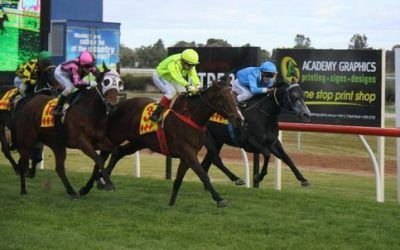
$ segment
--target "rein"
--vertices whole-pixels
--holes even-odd
[[[182,121],[196,129],[201,131],[205,131],[206,127],[207,126],[201,126],[196,123],[192,120],[191,121],[190,117],[185,116],[178,113],[172,109],[169,110],[175,115]]]
[[[203,132],[206,130],[206,126],[203,126],[199,125],[189,117],[191,115],[187,116],[180,114],[174,110],[172,109],[172,105],[171,108],[171,112],[176,115],[179,119],[192,127],[198,130]],[[201,102],[203,103],[212,110],[214,110],[215,112],[215,107],[212,105],[202,97],[201,93],[199,96]],[[221,93],[221,92],[220,91],[217,95],[217,97],[218,99]],[[231,90],[227,88],[227,89],[223,91],[229,90]]]

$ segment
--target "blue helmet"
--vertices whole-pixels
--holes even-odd
[[[275,74],[276,72],[277,74],[277,70],[275,64],[269,61],[262,63],[260,67],[260,68],[262,72],[270,72]]]

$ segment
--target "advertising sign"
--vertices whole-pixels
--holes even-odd
[[[82,51],[87,51],[92,52],[100,66],[104,60],[107,65],[110,68],[116,69],[117,64],[119,61],[120,55],[119,51],[120,35],[120,31],[116,29],[110,29],[83,27],[67,27],[66,59],[69,60],[73,59],[79,56]]]
[[[240,69],[251,66],[258,66],[260,63],[260,47],[197,47],[193,48],[199,55],[200,64],[196,68],[201,83],[209,83],[213,80],[218,79],[228,73],[229,77],[235,80],[235,73]],[[186,48],[171,47],[167,49],[169,55],[180,53]]]
[[[40,0],[1,0],[0,5],[0,71],[15,71],[20,64],[31,59],[33,57],[38,55],[40,48],[40,13],[41,9]]]
[[[313,50],[279,49],[277,53],[276,61],[280,71],[278,81],[293,82],[299,82],[304,91],[306,103],[312,114],[310,123],[338,125],[347,125],[381,127],[383,101],[382,92],[384,89],[382,82],[382,50]],[[288,119],[284,118],[279,120],[291,121],[288,115]]]

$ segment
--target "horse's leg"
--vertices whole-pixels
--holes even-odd
[[[169,205],[172,206],[175,204],[176,198],[181,185],[183,179],[188,169],[188,166],[181,160],[177,170],[176,178],[173,185],[173,189],[170,198]]]
[[[271,155],[271,153],[268,148],[264,145],[258,142],[256,138],[252,137],[249,137],[247,141],[248,141],[248,146],[252,147],[253,148],[257,151],[263,155],[264,159],[263,167],[261,171],[261,173],[254,173],[254,178],[256,182],[261,182],[267,173],[268,169],[269,160]]]
[[[78,199],[79,197],[78,195],[73,188],[65,174],[65,166],[66,152],[66,148],[61,146],[57,146],[59,147],[51,147],[54,153],[55,157],[56,171],[63,183],[67,193],[73,199]]]
[[[19,149],[20,158],[18,163],[20,179],[20,191],[21,195],[26,195],[27,193],[26,189],[25,176],[27,170],[29,165],[29,162],[30,150],[24,149]]]
[[[196,152],[185,151],[182,158],[181,156],[181,158],[195,173],[200,179],[205,187],[206,190],[210,191],[211,194],[213,199],[217,202],[217,207],[224,207],[227,205],[226,203],[220,196],[213,187],[207,174],[202,167],[197,158]]]
[[[272,154],[268,151],[264,150],[262,153],[263,157],[264,157],[264,161],[263,166],[261,172],[254,175],[255,181],[258,183],[262,181],[267,174],[268,172],[268,166],[271,155]]]
[[[114,168],[119,160],[125,156],[128,155],[135,153],[139,148],[136,144],[131,142],[132,143],[126,144],[128,145],[121,146],[115,149],[111,152],[111,157],[107,166],[106,170],[110,177]],[[99,175],[97,179],[97,188],[100,189],[104,189],[105,183],[104,179]]]
[[[13,168],[17,175],[19,173],[18,166],[16,162],[11,155],[9,148],[9,147],[5,132],[5,128],[4,124],[0,123],[0,140],[3,154],[4,154],[11,164]]]
[[[223,163],[221,158],[220,157],[220,152],[223,145],[223,144],[224,143],[215,141],[211,136],[207,136],[207,140],[206,144],[207,152],[206,156],[202,163],[203,168],[205,169],[206,173],[208,173],[209,165],[210,167],[211,163],[205,162],[207,157],[208,158],[210,159],[206,161],[211,161],[219,169],[226,175],[227,175],[230,180],[235,182],[236,185],[243,185],[245,182],[228,169]],[[206,168],[206,164],[208,164],[208,168]]]
[[[98,176],[99,174],[102,175],[99,172],[99,168],[96,164],[93,169],[92,175],[84,187],[81,188],[79,192],[80,195],[83,196],[89,193],[93,186],[94,182]],[[101,151],[100,154],[100,158],[101,156],[104,162],[106,161],[110,154],[110,152],[106,151]]]
[[[34,178],[36,173],[36,169],[38,164],[39,163],[43,160],[42,156],[43,150],[43,144],[41,143],[37,143],[39,144],[36,144],[31,156],[31,168],[29,169],[27,173],[27,177],[32,178]]]
[[[85,154],[95,161],[95,167],[99,168],[102,175],[106,183],[105,186],[105,190],[109,191],[113,191],[114,187],[111,181],[107,172],[104,167],[104,161],[102,157],[98,155],[88,139],[84,138],[81,138],[80,143],[80,148],[84,154]]]
[[[301,186],[306,187],[310,186],[310,184],[303,176],[297,168],[289,156],[285,152],[281,143],[279,140],[276,140],[271,146],[270,148],[272,153],[273,154],[280,159],[289,166],[292,171],[296,177],[301,183]]]

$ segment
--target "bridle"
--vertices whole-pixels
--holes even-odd
[[[102,78],[102,80],[100,84],[102,89],[102,91],[99,90],[98,86],[94,87],[96,91],[96,92],[101,99],[106,108],[108,114],[110,110],[110,105],[107,101],[105,97],[105,93],[112,89],[116,89],[119,93],[119,88],[117,80],[117,79],[121,80],[120,79],[119,75],[116,74],[111,71],[107,71],[109,72],[105,72]],[[111,82],[106,86],[104,85],[105,77],[107,76],[112,76],[113,78],[113,82]]]

